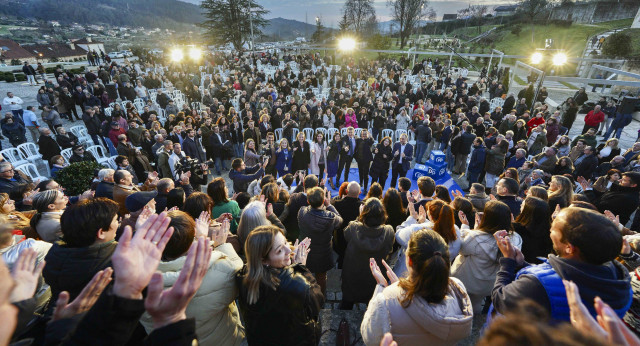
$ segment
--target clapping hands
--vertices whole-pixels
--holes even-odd
[[[374,258],[370,258],[370,268],[373,275],[377,283],[385,287],[388,286],[388,284]],[[399,281],[398,277],[383,259],[382,263],[386,270],[387,277],[389,278],[389,284],[392,284]]]
[[[307,265],[306,264],[307,257],[310,251],[310,247],[311,239],[307,237],[301,242],[296,240],[292,254],[293,254],[293,263],[299,263],[303,265]]]

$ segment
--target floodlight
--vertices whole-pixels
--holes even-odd
[[[531,58],[531,62],[534,64],[538,64],[542,62],[543,58],[543,54],[539,52],[536,52],[532,54]]]
[[[559,52],[561,53],[557,53],[553,56],[552,61],[553,65],[559,66],[564,65],[567,61],[568,59],[566,54]]]
[[[170,57],[172,61],[177,62],[181,61],[183,59],[184,55],[181,49],[175,48],[170,53]]]
[[[201,59],[203,54],[202,50],[198,48],[194,47],[191,47],[189,50],[189,56],[192,60],[196,61]]]
[[[356,43],[355,39],[347,37],[343,38],[341,38],[338,42],[338,49],[344,51],[351,51],[355,49],[356,47]]]

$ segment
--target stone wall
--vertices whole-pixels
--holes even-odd
[[[593,2],[553,8],[550,19],[571,20],[575,23],[596,23],[621,19],[634,18],[640,7],[640,2],[615,2],[607,1],[603,2]]]

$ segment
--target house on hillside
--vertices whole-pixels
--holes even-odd
[[[494,8],[495,15],[496,17],[505,16],[510,16],[515,14],[517,10],[518,6],[519,5],[504,5],[502,6],[498,6]]]
[[[456,14],[443,14],[443,16],[442,21],[445,22],[450,21],[457,20],[458,15]]]
[[[27,61],[30,63],[36,63],[36,56],[16,42],[10,39],[0,38],[0,62],[6,64],[10,64],[11,60]]]
[[[86,37],[81,39],[73,40],[72,41],[75,45],[82,49],[86,51],[96,51],[99,55],[101,51],[106,53],[103,42],[95,40],[90,37]]]
[[[26,45],[23,47],[39,59],[39,60],[50,61],[55,58],[55,60],[63,62],[82,60],[86,60],[87,51],[72,43],[67,44],[63,43],[50,43],[46,44],[42,44]]]

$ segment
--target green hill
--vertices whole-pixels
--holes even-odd
[[[632,19],[620,20],[589,25],[585,24],[574,24],[568,27],[553,25],[534,25],[534,41],[532,41],[531,25],[525,23],[519,24],[515,24],[521,28],[521,32],[517,35],[512,33],[514,26],[505,26],[500,28],[490,35],[480,44],[484,46],[488,45],[493,46],[506,54],[519,55],[529,55],[533,49],[544,47],[545,39],[549,38],[554,40],[553,48],[565,50],[569,56],[577,57],[581,56],[587,40],[592,35],[618,28],[627,28],[632,24]]]

